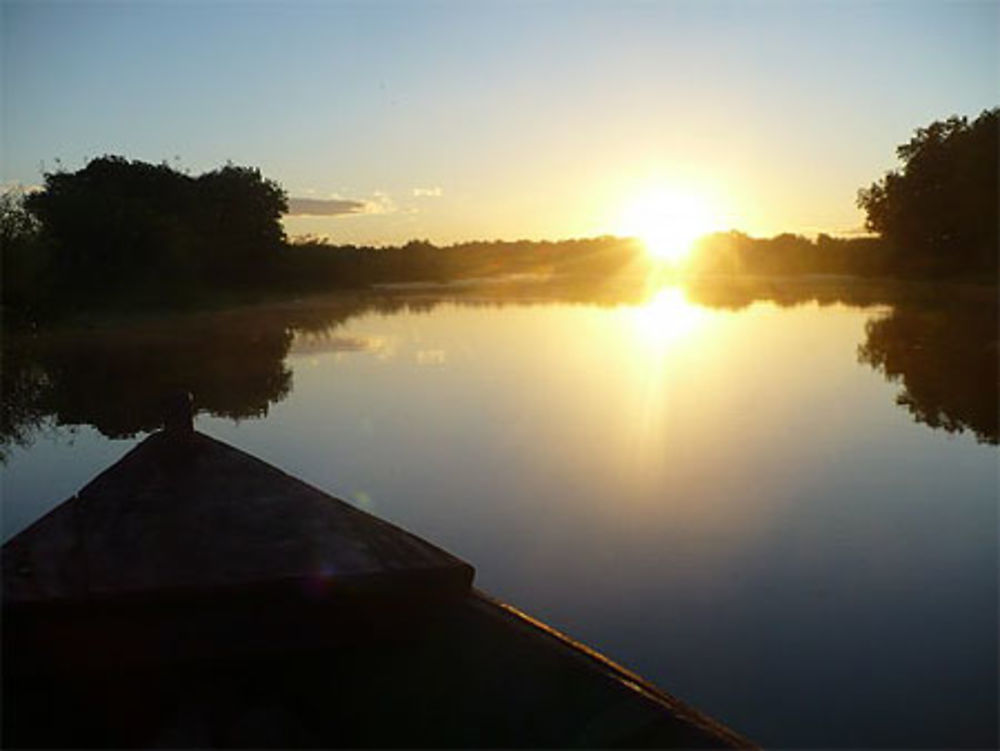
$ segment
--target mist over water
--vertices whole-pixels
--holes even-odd
[[[202,410],[196,426],[450,550],[477,566],[477,586],[562,629],[766,746],[989,746],[996,743],[997,573],[997,440],[996,305],[980,289],[933,290],[918,285],[757,281],[644,290],[583,290],[550,284],[385,292],[151,321],[4,342],[3,531],[5,539],[63,500],[159,423],[159,395],[178,384],[192,389]]]

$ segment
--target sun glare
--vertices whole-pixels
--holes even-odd
[[[637,331],[647,344],[658,350],[690,334],[702,326],[707,317],[704,309],[692,304],[686,300],[682,290],[676,287],[661,290],[642,306],[632,309],[631,314]]]
[[[623,213],[619,230],[621,234],[638,238],[642,241],[648,253],[655,258],[674,264],[682,261],[689,254],[695,239],[714,230],[714,218],[706,203],[692,194],[662,189],[644,194],[629,204]]]

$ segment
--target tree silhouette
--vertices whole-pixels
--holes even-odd
[[[200,233],[199,241],[206,260],[205,269],[208,279],[217,283],[247,282],[262,278],[270,271],[286,240],[280,219],[287,210],[287,196],[277,183],[262,177],[258,169],[229,165],[202,175],[195,179],[195,221],[190,224]]]
[[[197,295],[200,289],[246,284],[267,278],[285,240],[280,218],[288,204],[282,189],[253,168],[230,165],[194,178],[178,172],[166,164],[154,165],[112,155],[94,159],[78,172],[46,173],[44,189],[27,197],[24,205],[40,223],[51,251],[47,271],[58,297],[92,304],[120,301],[172,302]]]
[[[25,207],[25,194],[22,189],[14,188],[0,193],[0,299],[3,303],[5,318],[12,313],[19,321],[31,320],[45,301],[45,286],[42,279],[46,258],[45,248],[41,241],[41,224]]]
[[[952,117],[918,129],[911,140],[897,148],[897,155],[903,162],[902,169],[889,171],[882,179],[859,191],[857,203],[866,213],[866,227],[888,240],[894,251],[894,265],[902,270],[917,273],[995,273],[997,269],[998,234],[998,143],[1000,139],[1000,107],[984,112],[971,123],[964,117]]]

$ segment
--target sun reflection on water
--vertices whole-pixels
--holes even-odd
[[[701,328],[709,318],[708,311],[687,301],[680,287],[671,287],[657,291],[645,304],[630,311],[635,329],[642,341],[654,350],[661,350],[665,347],[689,336]]]
[[[669,417],[672,402],[684,395],[678,393],[679,382],[685,381],[692,365],[688,356],[711,318],[709,311],[688,301],[681,287],[666,287],[653,292],[645,304],[628,310],[628,324],[633,334],[637,391],[633,403],[636,410],[632,417],[631,453],[634,461],[648,470],[662,465],[674,452],[671,447],[677,438],[670,429],[672,422]]]

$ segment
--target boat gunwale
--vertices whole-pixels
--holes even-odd
[[[712,735],[719,737],[735,748],[756,749],[760,747],[744,736],[661,688],[640,675],[616,662],[605,655],[555,628],[509,604],[473,587],[468,599],[470,605],[484,611],[488,609],[525,629],[530,629],[537,638],[556,642],[561,649],[592,668],[596,667],[626,687],[661,706],[674,716],[687,722]]]

